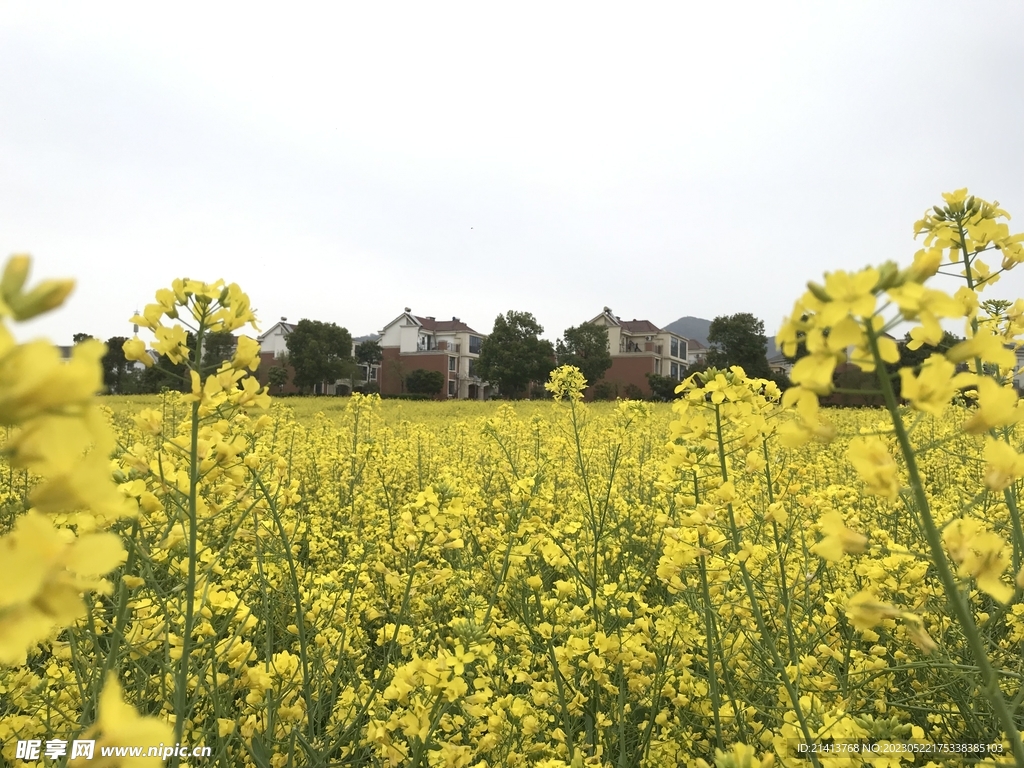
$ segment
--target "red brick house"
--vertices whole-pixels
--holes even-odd
[[[419,369],[437,371],[443,374],[446,384],[438,399],[488,399],[495,391],[493,386],[483,380],[476,374],[475,367],[484,336],[455,317],[450,320],[438,320],[434,317],[413,316],[409,307],[403,312],[380,331],[383,358],[379,375],[380,391],[382,395],[399,394],[405,391],[404,379],[411,371]]]
[[[659,328],[649,320],[624,320],[613,314],[609,307],[604,307],[602,313],[588,322],[607,327],[609,348],[613,363],[602,379],[617,387],[621,397],[625,394],[625,389],[632,384],[646,396],[652,394],[646,374],[657,374],[679,379],[688,364],[688,340],[674,333]]]

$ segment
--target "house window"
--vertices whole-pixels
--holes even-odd
[[[469,376],[474,377],[472,376],[477,376],[476,369],[476,359],[469,359],[468,372]]]
[[[448,380],[448,395],[453,398],[456,394],[456,390],[457,382],[454,380]]]
[[[678,358],[679,356],[678,343],[677,339],[673,338],[671,340],[671,356]]]
[[[469,343],[469,352],[472,354],[479,354],[482,344],[482,338],[478,336],[470,336]]]
[[[679,357],[684,360],[688,358],[687,349],[687,344],[685,340],[681,340],[679,343],[680,352]]]
[[[449,356],[448,361],[448,371],[456,371],[456,357],[452,356]]]
[[[376,381],[377,379],[378,367],[370,367],[370,374],[369,381]]]
[[[677,363],[673,362],[671,364],[671,376],[674,380],[679,378],[679,368]]]

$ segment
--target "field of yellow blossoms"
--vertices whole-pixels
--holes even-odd
[[[68,363],[46,342],[17,343],[7,325],[0,332],[0,415],[6,434],[0,483],[0,762],[6,765],[159,766],[164,757],[100,757],[102,745],[205,745],[211,757],[169,756],[166,765],[427,767],[706,766],[1024,765],[1024,539],[1019,504],[1024,466],[1012,350],[1024,333],[1024,302],[986,301],[984,290],[1024,257],[999,208],[960,190],[916,224],[924,246],[909,265],[885,264],[811,283],[778,336],[787,353],[800,353],[787,392],[734,368],[685,381],[676,403],[585,404],[578,370],[560,367],[548,385],[554,401],[522,403],[414,403],[367,398],[271,400],[250,375],[259,358],[256,343],[243,334],[234,359],[211,370],[188,348],[186,332],[244,331],[257,322],[247,296],[234,284],[177,280],[134,320],[149,334],[124,345],[129,357],[148,361],[147,346],[192,368],[192,393],[133,399],[99,398],[101,343],[83,342]],[[15,256],[0,280],[0,316],[8,325],[59,306],[71,284],[52,280],[26,291],[28,259]],[[846,356],[877,375],[885,409],[831,410],[818,406]],[[943,318],[967,340],[901,376],[899,399],[884,366],[898,357],[887,331],[908,322],[916,345],[938,345]],[[43,754],[49,742],[95,741],[95,757]],[[18,757],[18,742],[40,742],[39,759]]]

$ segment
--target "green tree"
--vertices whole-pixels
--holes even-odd
[[[556,355],[558,365],[571,365],[579,368],[590,386],[596,384],[613,364],[608,345],[608,328],[594,323],[584,323],[565,330],[562,338],[556,342]]]
[[[294,371],[293,383],[303,391],[322,382],[333,382],[342,377],[352,369],[352,342],[350,333],[345,329],[333,323],[301,319],[286,339],[290,362]]]
[[[360,365],[366,367],[366,377],[365,381],[369,381],[370,370],[372,366],[380,363],[383,358],[383,350],[378,341],[372,340],[367,340],[360,343],[356,346],[355,354],[356,362]]]
[[[191,390],[191,380],[188,367],[184,361],[176,365],[170,363],[165,357],[161,357],[154,365],[144,370],[136,378],[135,385],[139,393],[158,393],[165,389],[185,392]],[[196,336],[189,330],[186,334],[186,345],[190,351],[190,356],[193,360],[196,353]]]
[[[531,313],[510,310],[504,316],[500,315],[496,318],[492,333],[483,341],[476,370],[483,379],[497,385],[505,398],[520,397],[527,391],[531,382],[545,380],[555,365],[554,349],[551,343],[538,337],[544,331]]]
[[[127,339],[121,336],[110,337],[106,342],[107,351],[101,360],[104,384],[109,393],[124,394],[128,378],[129,370],[131,366],[122,348]]]
[[[91,334],[85,333],[80,333],[73,334],[73,344],[78,344],[86,340],[94,338]]]
[[[282,392],[284,387],[288,384],[289,376],[286,366],[281,365],[272,366],[268,371],[268,384],[277,389],[278,395]]]
[[[445,381],[444,375],[438,371],[422,369],[414,369],[405,378],[406,387],[410,393],[416,394],[437,395],[441,393],[444,387]]]
[[[232,359],[237,345],[237,340],[231,332],[225,331],[208,332],[204,337],[202,361],[203,371],[214,371],[225,361]]]
[[[766,352],[767,338],[765,334],[763,321],[748,313],[739,313],[733,315],[716,317],[711,323],[708,338],[711,348],[707,356],[709,364],[714,367],[725,368],[735,365],[741,366],[749,377],[769,379],[771,375]]]
[[[670,401],[678,397],[675,390],[680,381],[671,377],[647,372],[646,377],[653,396],[661,400]]]

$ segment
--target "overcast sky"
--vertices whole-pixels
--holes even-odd
[[[31,252],[37,276],[75,276],[79,285],[64,309],[17,332],[68,344],[74,332],[130,336],[129,316],[176,276],[238,282],[250,295],[266,330],[281,316],[337,322],[357,335],[378,331],[409,305],[419,316],[458,317],[486,334],[499,312],[532,311],[552,339],[609,306],[622,317],[665,325],[680,317],[753,312],[772,335],[807,281],[826,271],[913,257],[912,223],[946,191],[965,185],[983,198],[999,200],[1024,230],[1024,2],[853,2],[840,3],[442,4],[10,3],[0,4],[0,254]],[[992,297],[1024,296],[1023,266],[992,289]]]

